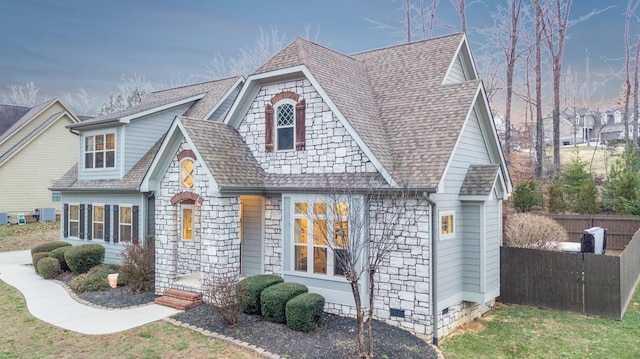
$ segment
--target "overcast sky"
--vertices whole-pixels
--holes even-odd
[[[157,87],[177,77],[203,76],[206,64],[218,53],[225,58],[238,55],[239,49],[253,46],[260,28],[267,30],[276,27],[285,36],[285,45],[296,36],[305,36],[305,25],[311,25],[311,40],[346,54],[387,46],[404,40],[395,33],[378,29],[368,19],[392,25],[401,26],[400,0],[310,0],[228,1],[112,0],[107,1],[53,0],[0,0],[0,97],[9,94],[8,85],[32,81],[40,87],[41,100],[77,91],[81,86],[101,104],[117,87],[123,75],[130,76],[135,72],[142,74]],[[576,18],[596,8],[614,7],[570,29],[565,52],[565,66],[569,66],[584,79],[586,50],[590,55],[590,72],[594,83],[600,75],[621,69],[624,64],[624,45],[623,41],[625,0],[574,0],[571,18]],[[499,0],[484,0],[471,3],[467,12],[472,50],[476,56],[482,51],[483,39],[473,29],[491,24],[490,14]],[[607,76],[605,86],[594,95],[594,102],[604,97],[616,97],[623,79]],[[447,0],[441,0],[439,16],[455,26],[460,23]],[[636,21],[631,29],[633,34],[640,34],[640,24]]]

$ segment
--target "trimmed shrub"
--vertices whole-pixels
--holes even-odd
[[[143,246],[138,243],[134,244],[127,244],[124,249],[119,255],[121,260],[118,270],[120,274],[126,276],[128,285],[131,291],[139,291],[153,288],[154,284],[154,276],[155,272],[154,259],[154,246]]]
[[[552,242],[567,241],[569,237],[567,231],[559,224],[554,220],[548,217],[526,213],[513,214],[508,216],[505,223],[504,238],[504,245],[509,247],[530,248],[549,250],[553,250],[558,246]]]
[[[236,290],[240,304],[240,307],[243,312],[247,314],[261,314],[261,294],[264,289],[270,286],[283,282],[282,278],[276,275],[268,274],[264,274],[262,275],[257,275],[243,279],[236,286]]]
[[[64,254],[65,254],[67,250],[71,248],[70,246],[64,246],[55,249],[50,252],[49,253],[49,257],[51,257],[57,259],[60,265],[61,270],[64,271],[69,271],[69,268],[64,258]]]
[[[86,273],[77,276],[69,283],[69,287],[75,292],[102,291],[110,289],[107,276],[108,274],[117,273],[117,266],[112,264],[102,264],[94,267]],[[126,278],[119,275],[118,278],[118,285],[126,285]]]
[[[325,298],[321,295],[314,293],[303,293],[286,302],[286,322],[288,327],[293,330],[307,333],[315,329],[317,326],[321,325],[324,317],[324,312]]]
[[[105,251],[104,247],[99,244],[83,244],[78,246],[74,246],[65,252],[64,258],[71,271],[75,274],[87,273],[91,268],[100,264],[104,261]]]
[[[49,252],[40,252],[32,255],[32,262],[34,270],[38,273],[37,264],[39,261],[40,260],[44,258],[49,257]]]
[[[37,271],[43,278],[47,279],[51,279],[56,277],[61,274],[61,270],[59,262],[56,258],[46,257],[41,259],[37,263]]]
[[[51,241],[53,242],[48,242],[37,245],[31,249],[31,254],[46,252],[50,252],[55,249],[57,248],[71,246],[71,244],[67,242],[61,241]]]
[[[265,320],[273,322],[282,323],[286,323],[286,314],[285,316],[287,302],[300,294],[308,292],[308,288],[303,284],[289,282],[291,283],[282,283],[271,286],[264,290],[261,295],[261,312]]]

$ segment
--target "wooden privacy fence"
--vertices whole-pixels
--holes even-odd
[[[555,309],[593,315],[621,320],[640,276],[640,231],[638,231],[620,256],[597,255],[588,253],[570,253],[506,247],[501,247],[501,294],[498,300],[502,302]]]

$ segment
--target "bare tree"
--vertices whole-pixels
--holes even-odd
[[[122,83],[118,87],[118,92],[111,93],[108,100],[101,105],[98,111],[98,115],[103,115],[122,111],[133,107],[140,103],[145,98],[147,94],[154,90],[150,82],[147,81],[145,75],[136,72],[129,76],[122,75]]]
[[[92,97],[88,94],[84,88],[80,87],[77,92],[73,93],[66,93],[63,97],[63,99],[76,114],[81,115],[88,115],[90,110],[94,109],[94,105],[98,97]]]
[[[629,32],[630,22],[640,2],[640,0],[628,0],[628,2],[625,14],[625,31],[624,35],[625,51],[625,88],[624,111],[624,124],[625,140],[629,141],[629,104],[631,91],[630,74],[630,57]],[[635,138],[633,142],[636,142]]]
[[[460,28],[463,33],[467,33],[466,17],[466,13],[465,0],[450,0],[450,2],[453,6],[455,10],[458,14],[460,18]]]
[[[355,190],[346,190],[323,196],[323,203],[313,203],[313,208],[305,209],[312,213],[314,236],[314,244],[325,245],[331,254],[325,258],[328,264],[333,256],[335,274],[343,275],[350,285],[354,299],[358,332],[358,347],[360,358],[374,358],[374,336],[372,327],[377,279],[381,265],[388,261],[391,253],[398,250],[400,238],[416,228],[418,217],[428,215],[428,209],[421,210],[423,202],[418,192],[405,188],[394,190],[381,190],[373,189],[362,192]],[[363,303],[360,285],[364,278],[368,278],[368,303]]]
[[[38,93],[40,89],[34,82],[28,81],[24,85],[12,84],[8,86],[8,87],[11,92],[11,96],[4,96],[4,102],[19,106],[32,107],[36,106]]]
[[[634,119],[635,123],[633,131],[633,140],[637,147],[638,145],[638,141],[639,131],[638,127],[640,124],[640,115],[639,92],[638,94],[639,86],[639,74],[640,52],[640,38],[639,36],[636,48],[634,71]]]
[[[542,9],[539,0],[532,0],[535,13],[535,39],[534,43],[535,49],[535,59],[534,68],[536,83],[535,93],[536,95],[535,105],[536,109],[536,141],[535,145],[536,153],[536,163],[535,174],[537,178],[541,178],[543,174],[544,144],[544,134],[542,108],[542,97],[541,84],[542,80],[541,71],[541,49],[543,30]]]

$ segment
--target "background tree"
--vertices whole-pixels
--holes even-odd
[[[640,214],[640,152],[631,141],[628,141],[623,154],[615,160],[611,167],[608,178],[603,185],[603,200],[605,208],[617,214]]]
[[[147,94],[154,90],[151,83],[147,81],[145,75],[136,72],[129,76],[122,76],[122,83],[118,87],[118,92],[110,93],[108,100],[101,105],[98,111],[98,115],[103,115],[122,111],[133,107],[140,103],[145,98]]]
[[[630,71],[630,61],[631,53],[630,55],[629,33],[630,21],[634,16],[637,8],[640,3],[640,0],[628,0],[628,2],[625,14],[625,29],[624,33],[625,53],[625,84],[624,113],[624,118],[625,140],[629,141],[629,105],[631,92]],[[638,139],[633,138],[634,144]]]
[[[64,102],[73,110],[76,115],[89,115],[89,113],[94,107],[97,97],[92,97],[87,93],[85,89],[81,87],[77,92],[73,93],[66,93],[63,97]]]
[[[33,83],[35,82],[29,81],[24,84],[25,85],[13,84],[9,85],[8,87],[12,94],[8,96],[3,96],[5,103],[14,105],[18,106],[33,107],[37,104],[37,99],[40,88]]]

